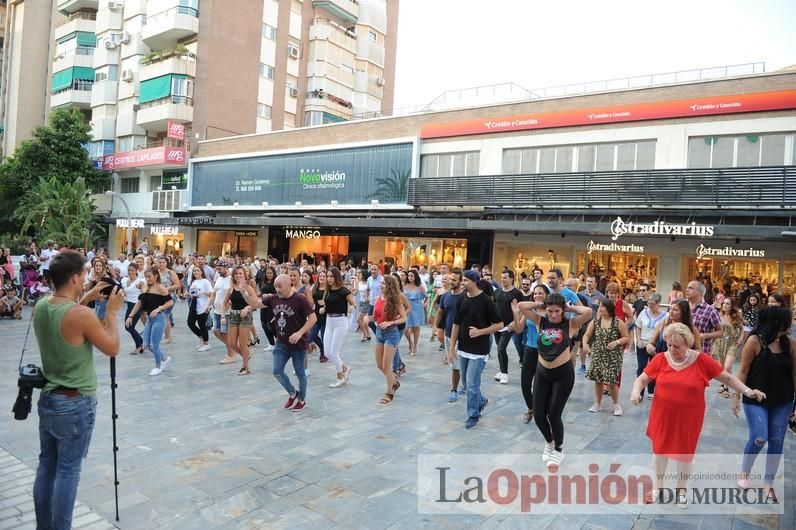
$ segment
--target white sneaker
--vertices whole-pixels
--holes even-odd
[[[274,350],[274,346],[270,345],[265,346],[264,348],[264,352],[271,352]]]
[[[542,456],[542,461],[544,462],[548,462],[552,456],[552,455],[554,451],[554,443],[545,443],[545,445]]]
[[[163,370],[161,368],[155,367],[150,371],[149,376],[156,376],[161,374]]]
[[[166,369],[171,360],[171,358],[172,357],[168,356],[166,358],[162,360],[161,365],[161,371]]]
[[[500,381],[501,379],[502,373],[498,371],[494,377],[495,382],[496,381]]]
[[[613,415],[616,416],[622,416],[623,414],[623,410],[621,406],[622,405],[616,404],[613,407]]]
[[[508,384],[508,374],[504,373],[502,373],[500,377],[500,384]]]
[[[329,384],[330,389],[331,388],[336,388],[340,387],[346,383],[346,382],[345,378],[341,379],[337,379],[334,383]]]
[[[170,338],[166,339],[165,339],[161,342],[164,344],[170,344],[172,341],[172,339]]]
[[[547,462],[548,471],[553,467],[560,467],[561,462],[564,456],[563,451],[559,451],[553,450],[552,454]]]
[[[349,379],[350,375],[351,369],[349,366],[345,366],[343,372],[343,381],[347,383]]]
[[[197,350],[198,352],[202,352],[209,351],[211,348],[209,344],[202,344]]]
[[[588,409],[589,412],[596,413],[600,411],[601,410],[601,406],[595,403]]]

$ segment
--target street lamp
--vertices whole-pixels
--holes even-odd
[[[109,190],[104,193],[120,199],[126,211],[127,215],[127,221],[128,243],[127,250],[126,254],[134,253],[132,246],[133,241],[132,232],[132,221],[129,207],[122,195],[110,190]],[[111,207],[111,212],[113,209]]]

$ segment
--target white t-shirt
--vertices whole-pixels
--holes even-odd
[[[58,251],[54,249],[50,249],[46,247],[41,251],[40,260],[42,264],[42,270],[49,270],[51,260],[54,256],[58,254]]]
[[[214,308],[215,313],[222,316],[226,315],[226,310],[224,307],[224,302],[229,291],[232,287],[232,279],[230,275],[224,277],[218,276],[215,281],[213,289],[215,291]]]
[[[131,281],[129,277],[126,277],[121,279],[121,283],[125,293],[125,302],[137,303],[141,292],[140,286],[146,287],[146,281],[141,277]]]
[[[214,290],[209,281],[203,277],[199,279],[194,279],[190,286],[189,293],[190,291],[191,296],[197,299],[196,313],[201,314],[206,311],[209,303],[209,297],[206,293]]]

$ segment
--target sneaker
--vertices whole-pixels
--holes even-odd
[[[310,371],[307,367],[307,369],[305,369],[305,376],[308,377],[310,376]]]
[[[523,415],[523,421],[526,425],[527,424],[531,422],[533,418],[533,411],[529,409]]]
[[[284,409],[291,409],[293,406],[298,396],[297,392],[295,396],[290,396],[283,406]]]
[[[586,371],[586,367],[585,365],[581,365],[577,370],[577,374],[580,375],[585,375]]]
[[[555,452],[554,447],[554,443],[550,442],[552,443],[545,443],[545,445],[542,456],[542,461],[544,462],[548,462],[551,458],[554,452]]]
[[[442,352],[445,351],[445,348],[443,344],[440,344],[439,348],[438,346],[438,351]]]
[[[494,380],[499,382],[501,380],[502,372],[497,372],[495,376],[494,375]]]
[[[203,352],[208,351],[212,348],[208,345],[210,344],[204,344],[197,349],[198,352]]]
[[[457,396],[457,392],[454,390],[455,391],[451,391],[449,396],[448,401],[450,403],[456,402],[458,398]]]
[[[331,388],[336,388],[340,387],[345,384],[346,381],[345,378],[341,378],[343,379],[338,378],[334,383],[329,384],[330,389]]]
[[[290,410],[293,412],[298,412],[296,413],[303,411],[306,407],[306,402],[304,401],[299,401],[295,403],[295,404]]]
[[[559,451],[553,450],[547,463],[548,471],[555,467],[555,468],[559,468],[564,456],[563,450]]]
[[[270,345],[265,346],[264,348],[264,352],[271,352],[274,350],[274,346],[269,344]]]
[[[250,369],[247,367],[241,367],[237,375],[240,376],[250,375]]]
[[[460,388],[458,391],[458,395],[462,396],[466,395],[466,388]]]
[[[236,359],[226,356],[221,360],[220,359],[219,364],[227,364],[234,363]]]
[[[478,424],[480,418],[476,417],[472,417],[474,418],[468,418],[468,419],[465,424],[465,429],[470,429],[474,427]]]
[[[589,412],[596,413],[600,411],[601,410],[601,406],[600,405],[595,403],[588,409]]]
[[[343,379],[345,383],[347,383],[349,379],[351,371],[351,367],[349,366],[344,366],[343,373]]]
[[[795,437],[796,435],[796,422],[789,422],[789,430]]]
[[[508,374],[504,373],[502,373],[500,379],[500,384],[508,384]]]
[[[149,376],[156,376],[161,374],[163,370],[161,368],[155,367],[149,372]]]
[[[484,397],[484,400],[479,408],[479,414],[482,414],[489,402],[488,398]]]
[[[166,339],[165,339],[161,342],[164,344],[168,344],[172,343],[172,339],[170,338]]]
[[[653,393],[649,393],[647,397],[648,400],[653,400],[654,396],[654,394]]]
[[[161,365],[161,369],[164,371],[172,359],[170,356],[168,356],[164,359],[162,360]]]
[[[623,410],[620,404],[615,404],[613,407],[613,416],[622,416],[623,414]]]

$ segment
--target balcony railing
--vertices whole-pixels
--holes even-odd
[[[97,16],[96,12],[83,11],[79,11],[72,14],[62,19],[55,24],[55,27],[59,27],[64,25],[76,19],[95,21]]]
[[[408,204],[415,206],[460,206],[528,208],[543,208],[547,210],[627,207],[634,208],[716,209],[743,208],[779,208],[796,209],[796,166],[775,166],[714,169],[689,169],[576,173],[477,176],[461,177],[424,177],[410,179],[408,185]]]
[[[51,94],[53,95],[72,90],[81,91],[91,91],[94,83],[94,81],[82,80],[74,80],[71,85],[62,89],[56,91],[52,91]]]
[[[193,97],[172,95],[167,97],[163,98],[140,104],[139,110],[151,108],[169,104],[193,106]]]

